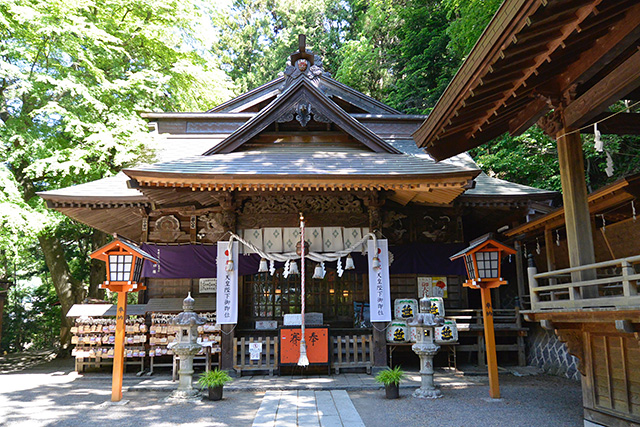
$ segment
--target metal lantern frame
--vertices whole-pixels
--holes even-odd
[[[501,276],[501,261],[504,255],[516,254],[515,250],[495,240],[491,232],[471,242],[469,247],[450,257],[451,260],[463,258],[469,279],[463,285],[473,289],[479,289],[481,293],[486,350],[490,390],[490,396],[495,399],[500,397],[493,314],[493,310],[491,298],[491,289],[507,283]]]

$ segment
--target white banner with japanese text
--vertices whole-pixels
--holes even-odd
[[[217,324],[237,324],[238,314],[238,242],[233,242],[231,259],[233,262],[233,267],[232,271],[227,271],[227,262],[229,259],[228,242],[220,241],[217,244],[218,251],[217,256],[217,294],[216,298],[217,320]]]
[[[371,322],[390,322],[392,318],[390,292],[389,267],[388,244],[387,239],[378,239],[376,252],[373,239],[368,241],[369,288],[370,302],[370,318]],[[377,256],[380,264],[378,269],[373,268],[373,257]]]

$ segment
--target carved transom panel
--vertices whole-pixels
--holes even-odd
[[[154,241],[173,242],[177,241],[181,237],[188,237],[188,235],[180,229],[180,223],[179,219],[172,215],[165,215],[156,220],[154,231],[149,234],[149,238]]]
[[[315,195],[277,195],[275,196],[257,196],[245,202],[242,208],[242,214],[246,215],[265,214],[283,214],[292,213],[296,214],[300,212],[311,213],[363,213],[362,202],[352,195],[333,196]]]

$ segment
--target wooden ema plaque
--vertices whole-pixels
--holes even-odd
[[[329,365],[329,331],[327,326],[313,326],[311,327],[305,327],[305,338],[307,355],[310,365]],[[283,366],[297,365],[300,355],[301,327],[281,327],[279,333],[280,357],[279,364]]]

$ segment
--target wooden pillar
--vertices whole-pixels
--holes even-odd
[[[220,358],[219,360],[220,364],[219,369],[224,370],[233,371],[234,360],[233,359],[233,344],[235,335],[234,333],[236,325],[229,324],[221,325],[221,347]]]
[[[116,402],[120,401],[122,398],[122,388],[124,365],[124,352],[125,330],[125,326],[127,302],[127,292],[121,291],[117,293],[117,310],[116,323],[115,340],[114,357],[112,379],[112,394],[111,401]]]
[[[372,322],[373,330],[372,332],[373,356],[372,358],[373,366],[379,368],[387,366],[387,353],[386,332],[387,322]]]
[[[568,249],[570,266],[575,267],[594,263],[595,261],[590,215],[588,207],[582,143],[580,133],[564,126],[556,135],[559,164],[563,194]],[[572,281],[581,281],[595,278],[595,271],[585,271],[572,274]],[[586,290],[587,296],[591,296],[593,289]]]
[[[493,309],[491,301],[491,295],[490,288],[483,287],[481,290],[481,296],[483,312],[484,325],[485,345],[489,379],[490,393],[490,397],[495,399],[500,398],[500,393],[498,375],[498,370],[494,328],[493,315]]]
[[[221,325],[221,341],[220,345],[221,349],[219,362],[220,364],[219,369],[224,370],[233,371],[234,360],[233,359],[234,349],[235,325],[229,324]],[[222,192],[219,196],[218,200],[222,209],[222,224],[225,232],[229,231],[235,233],[237,224],[237,216],[235,200],[232,192]],[[240,280],[237,286],[240,288],[242,283]],[[242,291],[238,289],[238,296]],[[239,311],[239,315],[243,314]]]
[[[387,351],[386,332],[387,322],[372,322],[373,331],[372,332],[372,347],[373,355],[372,360],[374,368],[381,368],[387,366],[388,360]],[[369,224],[370,232],[377,231],[377,236],[381,238],[382,228],[382,207],[385,202],[377,191],[373,191],[371,194],[364,198],[364,203],[367,208],[369,216]]]
[[[516,251],[516,266],[517,288],[518,296],[520,304],[520,308],[524,307],[524,299],[526,294],[525,287],[525,274],[523,262],[523,254],[522,245],[520,241],[516,240],[514,244]]]
[[[556,269],[555,256],[555,245],[552,232],[552,229],[545,227],[544,235],[545,243],[545,251],[547,267],[547,271],[553,271]],[[549,284],[553,285],[557,284],[557,280],[555,278],[549,280]]]

